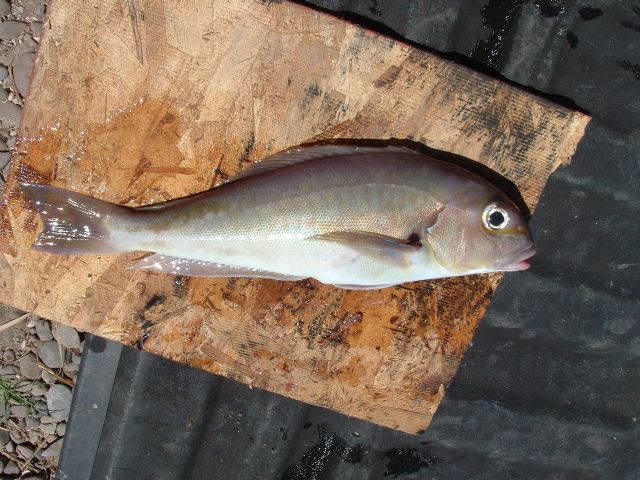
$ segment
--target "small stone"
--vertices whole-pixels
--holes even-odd
[[[45,450],[43,451],[41,456],[44,458],[55,457],[59,457],[62,449],[63,439],[58,439]]]
[[[44,15],[45,7],[46,3],[41,0],[21,0],[18,5],[22,7],[21,11],[19,11],[14,4],[14,13],[25,19],[42,18]]]
[[[23,443],[27,440],[26,439],[20,431],[15,429],[11,429],[9,433],[11,439],[14,444],[18,445]]]
[[[6,143],[9,148],[10,149],[14,149],[16,145],[17,137],[15,136],[13,136],[8,138]]]
[[[81,363],[81,355],[75,354],[75,352],[72,356],[71,360],[74,364],[79,366]]]
[[[38,419],[37,420],[34,416],[30,416],[25,418],[25,423],[27,431],[28,430],[33,429],[39,427],[40,423]]]
[[[11,152],[5,151],[4,152],[0,152],[0,170],[4,169],[9,163],[11,159]]]
[[[20,474],[20,470],[18,466],[15,462],[11,461],[9,461],[5,467],[4,469],[4,473],[8,475],[15,475]]]
[[[58,384],[53,384],[46,395],[48,411],[51,416],[59,420],[66,420],[69,413],[72,396],[72,392],[70,388],[64,385]]]
[[[31,388],[31,392],[32,396],[36,397],[40,397],[45,395],[48,391],[48,387],[45,383],[37,382],[33,384]]]
[[[43,434],[48,435],[52,435],[56,433],[57,428],[57,424],[55,423],[50,423],[44,424],[44,423],[40,425],[40,429]]]
[[[79,370],[79,366],[73,363],[66,363],[63,367],[63,372],[70,378],[74,379],[77,375]]]
[[[40,417],[40,420],[42,424],[55,424],[59,421],[58,420],[48,415],[42,415],[44,416]]]
[[[12,40],[16,38],[28,28],[27,24],[17,21],[6,21],[0,24],[0,39],[5,41]]]
[[[28,432],[29,442],[35,445],[39,445],[43,439],[43,437],[44,433],[38,430],[31,430]]]
[[[21,477],[20,480],[43,480],[43,477],[39,476],[29,476],[25,477]]]
[[[31,77],[31,73],[35,57],[35,53],[23,53],[16,56],[13,62],[13,75],[15,84],[23,98],[27,96],[29,84]]]
[[[19,124],[22,112],[21,107],[9,101],[0,103],[0,123],[4,128],[8,129],[13,128],[17,128]]]
[[[28,343],[33,347],[36,349],[40,348],[40,347],[44,342],[41,341],[37,336],[35,333],[29,334]]]
[[[13,365],[4,365],[0,367],[0,375],[7,376],[11,376],[16,375],[19,371],[18,367],[17,367]]]
[[[61,356],[60,345],[55,341],[50,341],[44,343],[38,350],[38,355],[44,364],[50,368],[55,369],[62,367],[62,360]]]
[[[11,14],[11,8],[10,3],[6,0],[0,0],[0,15],[6,16]],[[0,471],[2,471],[1,468]]]
[[[8,363],[12,363],[16,360],[16,356],[14,350],[8,348],[4,350],[3,357],[3,361]]]
[[[35,402],[35,410],[40,413],[48,411],[47,410],[47,405],[45,401],[42,400],[44,399],[37,399]]]
[[[31,27],[32,32],[35,37],[40,37],[42,32],[43,24],[43,23],[39,21],[34,21],[36,22],[32,22]]]
[[[57,378],[52,375],[45,370],[42,370],[41,376],[42,380],[48,384],[52,384],[56,382]]]
[[[55,323],[53,327],[52,332],[54,337],[62,346],[67,348],[79,350],[80,346],[80,340],[79,335],[77,331],[71,327],[61,324]]]
[[[30,33],[26,33],[23,38],[22,42],[16,45],[15,52],[20,55],[20,54],[31,53],[35,53],[37,48],[38,44],[33,38],[33,37]]]
[[[10,441],[3,446],[4,450],[9,453],[13,453],[15,451],[15,447],[13,443],[13,442]]]
[[[1,430],[0,428],[0,446],[2,446],[6,444],[10,439],[9,432],[5,430]]]
[[[44,320],[39,319],[35,321],[36,334],[44,343],[53,339],[50,323]]]
[[[31,352],[20,359],[19,363],[20,369],[20,374],[24,377],[33,380],[39,379],[41,375],[42,369],[38,366],[36,358]]]
[[[60,423],[59,423],[56,428],[56,434],[60,436],[64,436],[66,432],[66,423],[64,422]]]
[[[34,452],[33,448],[30,447],[26,445],[18,445],[16,450],[17,450],[18,455],[20,455],[23,459],[27,460],[31,458],[33,456]]]
[[[28,406],[24,405],[14,405],[10,407],[10,412],[12,416],[20,418],[24,418],[28,417],[29,413],[29,409]]]

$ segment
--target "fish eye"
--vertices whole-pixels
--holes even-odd
[[[486,207],[483,213],[483,222],[486,228],[493,230],[500,230],[506,227],[509,222],[509,216],[506,210],[502,205],[496,203],[492,203]]]

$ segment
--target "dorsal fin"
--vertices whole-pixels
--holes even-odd
[[[280,152],[265,158],[233,176],[228,179],[227,183],[278,169],[295,164],[319,158],[325,158],[358,154],[389,154],[398,153],[419,155],[420,153],[405,147],[390,146],[380,147],[375,147],[348,145],[342,145],[327,144],[305,147],[297,147]]]

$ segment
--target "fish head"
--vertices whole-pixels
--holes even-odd
[[[514,203],[504,194],[489,186],[481,183],[458,192],[443,204],[433,224],[423,230],[424,237],[430,246],[436,261],[444,268],[455,275],[492,272],[526,270],[529,266],[527,260],[535,254],[535,246],[529,229],[524,217]]]

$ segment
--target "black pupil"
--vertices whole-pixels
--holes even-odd
[[[498,227],[502,226],[505,220],[504,214],[498,211],[495,211],[489,215],[489,224],[494,227]]]

